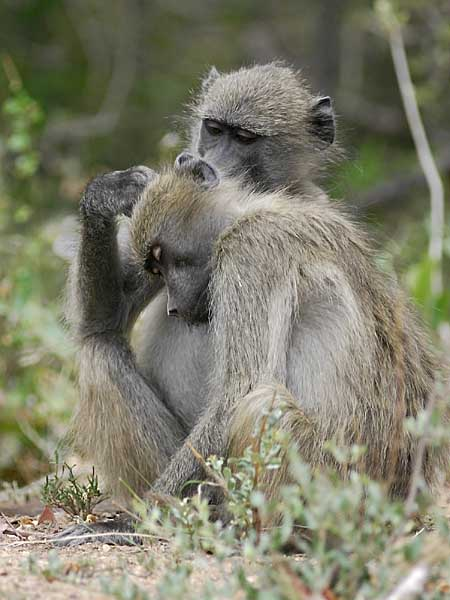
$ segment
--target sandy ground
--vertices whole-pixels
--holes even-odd
[[[58,549],[58,566],[52,568],[52,562],[49,558],[50,545],[38,546],[20,546],[11,544],[0,547],[0,598],[10,599],[95,600],[113,597],[112,593],[104,593],[104,584],[101,580],[107,580],[111,590],[116,585],[123,586],[123,578],[124,574],[148,594],[149,598],[159,597],[158,586],[168,564],[175,560],[170,547],[164,544],[158,544],[147,548],[117,547],[98,544],[87,544],[78,547]],[[193,571],[190,580],[192,586],[198,589],[202,587],[206,578],[219,586],[224,580],[223,570],[232,569],[232,561],[228,561],[228,565],[219,565],[213,557],[202,555],[183,562],[191,564]],[[123,593],[123,598],[138,599],[138,596],[127,596]]]
[[[81,546],[55,549],[45,539],[52,530],[64,528],[67,524],[67,519],[62,512],[55,511],[56,522],[39,524],[38,519],[43,507],[37,501],[20,505],[3,504],[0,498],[0,599],[7,599],[94,600],[113,597],[125,600],[142,600],[144,596],[123,587],[133,582],[151,598],[170,598],[160,594],[159,587],[168,567],[178,563],[178,559],[173,547],[166,543],[158,541],[143,547],[111,546],[99,542],[86,544]],[[191,589],[200,591],[207,580],[217,589],[226,581],[228,573],[238,564],[243,565],[243,559],[238,557],[220,563],[215,557],[204,554],[194,554],[190,557],[183,556],[179,564],[188,565],[193,569],[190,578]],[[441,495],[438,502],[450,519],[450,486]],[[247,565],[246,572],[254,571],[254,566]]]
[[[156,541],[135,547],[123,546],[112,546],[98,542],[72,547],[55,547],[47,541],[49,536],[71,524],[63,511],[53,511],[54,523],[38,523],[44,507],[36,500],[18,504],[0,501],[0,599],[81,599],[120,598],[124,600],[140,600],[144,597],[134,590],[133,594],[129,589],[131,581],[151,599],[168,597],[160,594],[158,588],[168,568],[178,564],[190,567],[192,571],[189,581],[193,589],[202,590],[206,580],[219,587],[225,582],[227,575],[233,568],[235,561],[243,562],[241,558],[231,559],[221,563],[216,558],[203,554],[184,555],[180,561],[173,547],[164,542]],[[111,507],[104,503],[98,509],[102,515],[111,511]]]

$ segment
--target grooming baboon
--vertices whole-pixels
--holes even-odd
[[[155,178],[151,170],[137,168],[96,178],[88,187],[81,204],[82,241],[70,278],[68,312],[80,344],[80,401],[72,430],[77,446],[96,464],[116,498],[127,494],[123,481],[140,494],[151,484],[160,492],[178,494],[186,481],[201,476],[201,467],[183,441],[187,436],[198,452],[225,454],[247,442],[250,427],[273,394],[268,391],[274,382],[284,384],[299,403],[283,417],[297,440],[306,459],[317,465],[326,460],[320,444],[325,438],[335,437],[341,442],[368,442],[367,469],[374,477],[390,478],[393,493],[405,494],[415,444],[402,431],[402,418],[424,406],[433,384],[433,364],[426,339],[394,283],[375,269],[364,237],[312,182],[334,136],[334,122],[329,99],[314,99],[292,69],[270,65],[209,78],[195,107],[191,149],[209,159],[225,175],[239,174],[260,191],[252,193],[230,181],[217,185],[214,169],[185,155],[179,161],[178,170]],[[170,219],[188,217],[194,196],[210,217],[211,231],[190,222],[183,239],[214,251],[209,289],[210,322],[202,320],[194,326],[180,318],[169,317],[164,280],[155,273],[144,271],[127,241],[119,249],[115,216],[129,213],[145,187],[150,196],[146,204],[164,209],[166,242],[171,234]],[[133,242],[144,239],[162,216],[144,211],[144,199],[133,219]],[[149,303],[135,356],[126,339],[140,311]],[[431,484],[438,465],[430,456],[426,463],[426,479]],[[240,436],[233,422],[249,423]],[[219,135],[207,131],[218,123],[223,129]],[[268,192],[284,185],[288,192]]]
[[[76,445],[94,461],[115,497],[126,492],[120,478],[140,493],[165,466],[172,450],[189,433],[205,405],[206,380],[212,367],[207,324],[193,329],[181,322],[160,315],[165,309],[159,277],[145,278],[130,258],[128,239],[117,239],[117,216],[130,213],[132,203],[136,201],[150,171],[143,168],[129,172],[110,174],[95,180],[88,186],[81,204],[81,245],[71,269],[68,289],[67,317],[80,344],[80,401],[74,420],[73,435]],[[290,68],[273,64],[250,68],[221,76],[213,69],[205,81],[198,101],[194,103],[191,127],[191,151],[205,156],[224,172],[240,172],[265,189],[281,185],[304,190],[314,187],[310,178],[327,154],[326,146],[333,140],[334,122],[329,99],[314,98],[299,75]],[[143,434],[136,434],[128,413],[137,401],[129,398],[128,385],[133,389],[142,385],[142,378],[152,382],[155,394],[163,399],[166,407],[155,412],[170,410],[168,420],[173,422],[172,434],[166,437],[155,464],[153,457],[157,443],[152,434],[153,420],[147,421],[147,413],[153,413],[152,408],[147,402],[139,419]],[[128,350],[130,362],[136,360],[142,375],[129,382],[119,377],[114,359],[118,343]],[[241,129],[253,138],[251,143],[241,143],[237,137],[208,135],[204,119],[212,117],[221,123]],[[128,348],[127,338],[138,315],[149,304],[142,325],[141,343],[135,358]],[[103,338],[100,344],[91,336],[106,333],[111,337],[111,344]],[[124,201],[121,187],[128,176],[130,189]],[[128,450],[116,451],[117,440],[122,440]],[[155,340],[165,348],[154,353]],[[221,86],[216,102],[214,94],[216,86]],[[114,436],[116,429],[128,434]],[[166,350],[172,359],[165,362]],[[272,170],[265,165],[273,160]],[[223,95],[224,80],[228,91]]]
[[[242,176],[252,185],[264,190],[286,188],[298,192],[308,191],[323,166],[338,154],[335,143],[335,120],[330,97],[313,96],[301,74],[281,63],[270,64],[248,68],[222,75],[213,67],[203,82],[201,94],[192,104],[190,150],[215,166],[221,174]]]

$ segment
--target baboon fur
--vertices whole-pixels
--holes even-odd
[[[202,469],[184,441],[188,440],[202,455],[237,453],[247,444],[255,421],[282,385],[295,401],[282,420],[307,461],[319,466],[330,459],[322,450],[324,439],[368,445],[362,468],[375,478],[386,480],[393,494],[406,495],[417,443],[403,428],[403,417],[415,415],[425,406],[433,390],[436,366],[426,333],[394,279],[378,270],[366,235],[315,184],[323,165],[334,156],[334,116],[329,99],[312,95],[298,72],[283,65],[269,64],[222,75],[212,70],[192,108],[190,152],[212,163],[222,177],[216,189],[206,189],[183,169],[168,170],[159,176],[143,166],[98,177],[88,185],[80,205],[81,243],[70,273],[67,296],[67,317],[79,346],[80,400],[73,422],[72,437],[78,449],[96,465],[113,497],[126,500],[130,488],[141,495],[149,488],[168,494],[181,494],[186,481],[203,477]],[[187,218],[193,202],[190,224],[184,234],[188,240],[196,219],[229,211],[230,221],[217,238],[211,257],[214,265],[210,282],[211,320],[194,326],[167,316],[165,282],[142,268],[142,242],[169,214]],[[210,139],[205,130],[205,118],[218,119],[228,132],[241,127],[257,135],[256,141],[246,147]],[[447,462],[447,450],[427,450],[424,464],[425,480],[432,487],[441,466]],[[117,217],[133,215],[133,234],[118,235]],[[129,335],[144,308],[138,343],[132,348]]]
[[[175,229],[178,236],[188,240],[191,231],[201,230],[201,223],[211,219],[211,211],[228,212],[234,217],[217,239],[212,254],[213,273],[210,286],[213,369],[207,410],[188,438],[191,444],[205,456],[212,453],[239,454],[250,444],[257,421],[274,400],[289,406],[280,422],[307,461],[316,467],[334,462],[323,443],[333,438],[339,445],[360,444],[368,447],[359,467],[375,479],[387,481],[393,495],[406,496],[418,441],[403,428],[404,417],[417,415],[425,406],[433,389],[435,362],[425,331],[393,278],[378,270],[368,238],[339,205],[330,202],[324,193],[302,198],[281,192],[258,193],[227,182],[211,190],[204,190],[191,178],[175,170],[161,175],[151,184],[133,213],[132,238],[137,255],[144,261],[150,239],[164,240],[167,227]],[[181,482],[199,474],[193,455],[185,445],[172,462],[174,472],[187,471],[176,485],[172,476],[163,475],[161,490],[179,493]],[[432,487],[444,455],[428,450],[424,465],[425,480]],[[283,386],[290,394],[283,394],[278,385]]]

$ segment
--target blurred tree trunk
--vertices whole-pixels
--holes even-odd
[[[313,52],[315,57],[313,75],[315,79],[314,83],[316,88],[322,92],[332,96],[336,96],[339,78],[339,71],[341,30],[348,0],[323,0],[319,3],[319,7],[316,19],[315,35]]]

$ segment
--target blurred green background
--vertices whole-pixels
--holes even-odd
[[[433,329],[437,345],[446,353],[450,347],[448,298],[450,238],[445,239],[444,292],[437,296],[430,292],[430,265],[428,257],[429,194],[423,180],[401,102],[386,34],[380,26],[371,1],[331,0],[267,0],[183,0],[1,0],[0,11],[0,480],[25,483],[48,471],[48,463],[58,438],[62,435],[76,399],[74,347],[63,325],[61,308],[66,266],[55,241],[67,225],[67,218],[76,214],[79,195],[88,177],[100,171],[172,159],[184,142],[183,117],[193,92],[212,63],[223,71],[247,64],[283,59],[303,70],[315,90],[333,96],[339,118],[339,136],[347,152],[346,160],[334,168],[323,184],[332,196],[351,203],[372,231],[386,268],[394,267]],[[449,196],[450,150],[450,5],[448,0],[405,0],[397,2],[410,66],[424,122]]]

